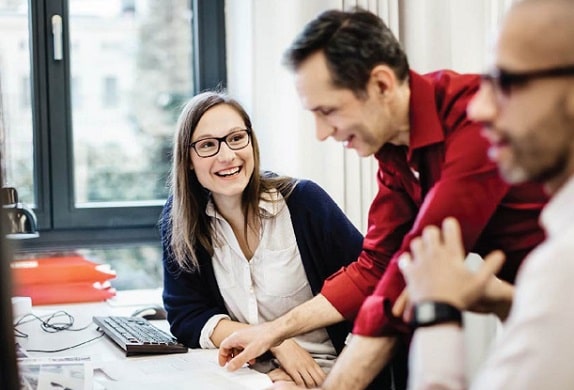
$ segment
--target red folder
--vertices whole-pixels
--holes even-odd
[[[49,257],[12,261],[11,265],[14,289],[14,295],[31,297],[33,305],[68,303],[102,301],[115,296],[115,290],[110,286],[109,279],[115,278],[116,273],[105,264],[97,264],[78,255]]]
[[[88,260],[81,256],[67,256],[63,257],[49,257],[15,261],[11,263],[13,280],[15,285],[44,284],[66,283],[73,282],[101,282],[115,278],[116,273],[110,269],[108,265],[104,264],[98,264]]]
[[[64,303],[69,303],[92,302],[103,301],[113,297],[116,293],[115,289],[111,288],[109,282],[103,283],[98,283],[81,282],[77,283],[51,284],[21,285],[14,286],[14,294],[17,296],[27,296],[31,297],[33,305],[57,304]]]

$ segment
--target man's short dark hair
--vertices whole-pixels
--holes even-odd
[[[393,69],[398,79],[402,81],[407,80],[409,68],[407,57],[400,44],[392,32],[377,15],[356,7],[353,11],[329,10],[322,13],[306,25],[304,29],[287,50],[284,55],[283,62],[289,69],[296,71],[309,56],[321,50],[324,52],[333,83],[336,87],[347,88],[359,96],[363,95],[372,70],[376,65],[385,64]]]

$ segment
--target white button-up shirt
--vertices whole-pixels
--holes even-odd
[[[232,320],[249,324],[256,324],[273,320],[313,297],[312,292],[302,262],[288,208],[280,193],[276,192],[270,195],[279,199],[275,202],[264,200],[260,201],[260,209],[267,218],[262,219],[260,243],[249,262],[245,257],[229,223],[216,212],[213,202],[208,204],[207,213],[211,217],[217,239],[214,242],[214,255],[212,259],[215,276],[226,307]],[[329,367],[336,356],[336,352],[325,329],[321,328],[294,339],[323,366]],[[201,348],[216,348],[210,338],[214,328],[221,319],[230,317],[223,315],[215,315],[207,322],[201,332],[200,341]]]

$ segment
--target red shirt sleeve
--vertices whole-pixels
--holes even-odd
[[[480,135],[480,125],[465,121],[458,130],[447,136],[444,145],[444,161],[440,177],[426,195],[410,231],[404,236],[399,249],[393,256],[384,276],[377,285],[373,294],[365,300],[356,320],[353,332],[367,336],[380,336],[397,333],[399,330],[390,312],[393,303],[405,286],[403,278],[397,266],[397,259],[403,251],[408,250],[411,240],[420,235],[425,226],[432,225],[440,225],[447,216],[455,217],[461,224],[464,244],[467,251],[472,248],[510,187],[502,181],[494,164],[487,159],[488,144]],[[391,207],[394,205],[387,204],[381,207]]]

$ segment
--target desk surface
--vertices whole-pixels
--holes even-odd
[[[160,386],[172,389],[188,389],[192,388],[213,389],[264,389],[272,384],[267,376],[246,367],[231,373],[217,364],[217,350],[190,349],[188,353],[182,354],[125,356],[124,351],[106,336],[69,350],[51,353],[39,352],[29,352],[29,357],[62,357],[66,356],[89,357],[94,369],[94,390],[109,389],[109,390],[130,388],[147,389],[156,389]],[[63,310],[73,316],[74,320],[73,328],[88,328],[80,331],[63,331],[56,333],[47,333],[42,330],[39,321],[31,321],[19,326],[17,329],[28,334],[27,338],[18,337],[17,341],[26,350],[35,350],[46,351],[66,348],[96,337],[101,334],[92,320],[92,316],[119,315],[131,315],[137,308],[155,303],[149,301],[149,292],[141,291],[142,296],[147,300],[136,306],[133,297],[134,292],[126,292],[124,301],[122,305],[122,292],[118,293],[118,299],[110,302],[39,306],[33,307],[33,313],[41,317],[47,316],[59,310]],[[168,321],[151,321],[159,328],[169,332]]]

